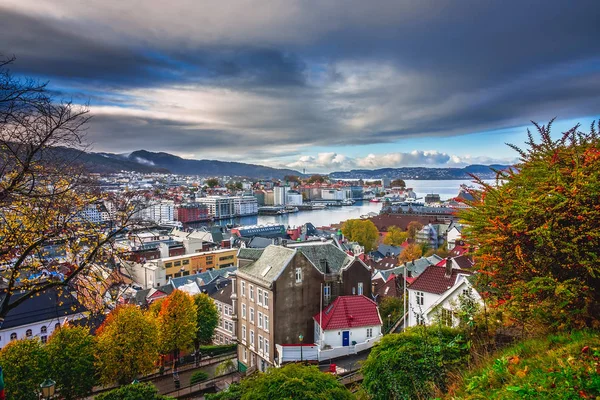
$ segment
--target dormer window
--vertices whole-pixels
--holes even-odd
[[[295,279],[296,283],[301,283],[302,281],[302,272],[301,268],[296,268],[295,273]]]

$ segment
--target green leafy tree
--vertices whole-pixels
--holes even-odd
[[[442,258],[445,258],[449,256],[449,252],[446,247],[447,246],[442,245],[436,249],[429,249],[425,251],[424,256],[427,257],[431,256],[435,254]]]
[[[369,220],[352,219],[346,221],[342,226],[342,232],[347,239],[357,242],[365,248],[365,252],[369,252],[375,249],[379,235],[377,228],[373,222]]]
[[[594,122],[589,132],[581,132],[578,125],[555,140],[551,138],[551,123],[546,126],[535,125],[540,138],[537,142],[530,131],[526,149],[510,145],[520,156],[520,162],[508,171],[497,171],[498,184],[489,184],[475,177],[480,189],[472,191],[475,200],[468,203],[471,207],[459,214],[466,226],[463,236],[471,246],[477,250],[477,265],[479,272],[476,287],[492,308],[502,311],[508,322],[520,324],[524,329],[540,327],[563,329],[585,325],[600,326],[600,264],[598,256],[600,247],[600,231],[597,226],[600,219],[600,137]]]
[[[171,352],[175,358],[179,358],[179,351],[190,348],[193,344],[196,337],[197,327],[197,316],[196,305],[192,296],[180,290],[174,290],[163,302],[158,318],[160,346],[163,354]]]
[[[401,179],[397,178],[399,179],[395,179],[391,182],[391,186],[394,187],[406,187],[405,181]]]
[[[464,364],[468,357],[469,350],[459,331],[442,327],[431,327],[417,326],[399,334],[392,334],[384,336],[377,346],[371,351],[361,370],[364,378],[363,387],[371,395],[373,400],[404,399],[422,399],[431,398],[436,387],[442,391],[446,391],[448,375]]]
[[[217,308],[212,298],[204,293],[200,293],[194,296],[194,300],[197,311],[196,325],[197,329],[196,334],[196,344],[200,345],[211,344],[214,331],[218,324],[220,315]]]
[[[46,379],[51,378],[55,379],[58,377],[49,376],[48,363],[48,355],[45,348],[38,339],[23,339],[9,342],[0,352],[0,364],[3,369],[5,385],[6,399],[38,400],[39,385]]]
[[[144,313],[134,305],[124,305],[118,307],[109,314],[97,333],[96,369],[101,383],[110,384],[116,382],[123,384],[131,382],[139,376],[153,371],[155,363],[158,358],[158,349],[159,345],[157,325],[155,319]]]
[[[385,245],[399,246],[406,241],[408,237],[408,233],[403,231],[396,226],[389,227],[386,235],[383,241]]]
[[[389,329],[391,324],[392,324],[402,316],[404,307],[403,298],[399,297],[387,296],[382,299],[379,305],[379,311],[382,318],[383,319],[387,329]]]
[[[399,258],[400,263],[404,263],[418,259],[422,256],[422,249],[420,245],[413,243],[411,243],[401,252],[398,258]]]
[[[415,238],[417,233],[423,228],[423,224],[417,221],[412,221],[408,224],[407,228],[408,236],[411,240]]]
[[[265,372],[245,379],[238,385],[231,385],[229,389],[215,395],[207,395],[207,400],[233,400],[278,399],[328,400],[332,399],[341,400],[352,400],[353,396],[350,391],[340,384],[334,376],[321,372],[317,367],[294,364],[289,364],[281,368],[270,368]]]
[[[150,383],[136,383],[122,386],[116,389],[101,394],[96,397],[96,400],[176,400],[172,397],[159,395],[155,386]]]
[[[95,383],[95,375],[94,360],[95,346],[94,339],[90,334],[87,328],[66,325],[55,331],[50,338],[46,348],[49,359],[50,370],[57,385],[57,389],[62,397],[68,400],[84,397],[90,393]]]
[[[215,178],[211,178],[207,180],[206,179],[205,183],[209,188],[213,188],[219,186],[219,180]]]

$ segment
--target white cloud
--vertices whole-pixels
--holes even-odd
[[[414,167],[463,167],[472,164],[490,164],[494,163],[507,164],[514,163],[516,160],[506,159],[495,159],[487,157],[458,156],[436,151],[426,151],[414,150],[410,152],[402,152],[378,154],[369,154],[365,156],[352,158],[345,155],[333,152],[319,153],[315,156],[307,155],[300,156],[297,161],[285,165],[290,168],[306,168],[312,170],[323,172],[328,172],[352,169],[368,169]]]

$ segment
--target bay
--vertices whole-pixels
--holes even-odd
[[[215,224],[223,226],[228,224],[247,225],[282,224],[291,227],[297,227],[309,222],[318,227],[336,224],[351,219],[360,218],[361,215],[365,215],[370,212],[379,213],[382,203],[372,203],[368,201],[357,202],[351,206],[333,207],[322,210],[308,211],[300,211],[295,213],[277,216],[250,216],[224,220],[215,221]],[[425,195],[433,193],[439,194],[441,199],[445,200],[456,197],[462,184],[472,185],[471,180],[405,180],[407,188],[412,188],[419,198],[424,199]]]

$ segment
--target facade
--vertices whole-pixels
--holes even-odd
[[[60,292],[55,289],[50,289],[37,296],[32,297],[15,308],[9,311],[0,330],[0,348],[6,346],[10,341],[19,339],[39,337],[44,344],[53,332],[66,322],[79,320],[87,317],[89,313],[87,309],[82,305],[67,291]],[[21,294],[17,293],[13,295],[13,301],[19,298]]]
[[[322,189],[321,192],[321,196],[322,200],[342,201],[346,199],[346,192],[341,190],[333,189]]]
[[[225,196],[208,196],[210,197],[197,198],[196,201],[207,206],[209,210],[210,215],[217,219],[226,219],[246,215],[256,215],[258,212],[258,200],[253,196],[235,196],[231,197]]]
[[[231,301],[232,286],[230,282],[226,284],[221,283],[222,289],[219,290],[211,295],[211,297],[214,301],[219,313],[220,318],[213,338],[213,343],[216,345],[220,345],[233,343],[233,328],[234,326],[232,318],[233,312],[232,299]]]
[[[138,211],[139,219],[146,221],[150,221],[159,224],[170,222],[174,221],[175,213],[175,206],[173,201],[169,200],[163,200],[147,203],[142,209]]]
[[[238,345],[238,359],[242,370],[253,367],[263,370],[269,366],[277,365],[279,357],[275,345],[284,345],[297,344],[302,334],[304,343],[314,343],[314,335],[313,316],[340,295],[362,294],[371,296],[371,275],[368,268],[360,259],[348,255],[332,244],[319,242],[315,244],[305,244],[293,247],[271,245],[263,250],[240,249],[240,262],[238,270],[232,279],[234,283],[232,297],[235,313],[233,318]]]
[[[287,193],[290,189],[289,186],[276,186],[278,187],[274,187],[273,192],[274,198],[273,205],[275,206],[279,206],[286,205],[287,197]]]
[[[238,197],[233,197],[234,208],[234,212],[236,216],[241,216],[254,215],[258,214],[258,201],[256,197],[252,196],[240,196]]]
[[[134,262],[125,266],[125,270],[131,275],[134,281],[146,288],[154,287],[166,284],[170,278],[184,277],[214,269],[218,269],[236,265],[237,259],[237,249],[221,249],[217,250],[187,254],[150,260],[144,263],[138,263]]]
[[[187,204],[182,204],[178,206],[176,210],[177,220],[183,223],[187,223],[201,221],[205,221],[210,219],[209,210],[205,204],[193,203]]]
[[[286,196],[286,204],[291,206],[302,205],[303,201],[302,194],[299,193],[295,191],[289,191]]]
[[[453,224],[449,229],[446,234],[447,240],[447,248],[448,250],[452,250],[461,239],[462,237],[462,225],[457,224]]]
[[[97,224],[111,221],[111,214],[103,202],[89,204],[80,212],[80,216],[84,221]]]
[[[430,224],[432,223],[426,225],[416,234],[415,241],[422,244],[428,244],[430,248],[434,249],[438,248],[444,244],[446,230],[448,229],[449,225],[443,224]]]
[[[314,316],[315,342],[319,347],[319,360],[329,359],[356,353],[371,347],[382,337],[382,322],[376,303],[363,295],[359,296],[340,296],[326,308]]]
[[[447,326],[453,327],[458,325],[456,314],[462,296],[470,295],[475,301],[481,302],[481,298],[470,283],[468,278],[473,274],[469,271],[453,268],[451,262],[447,262],[445,266],[429,266],[408,288],[408,326],[414,326],[420,324],[429,324],[438,321]]]

